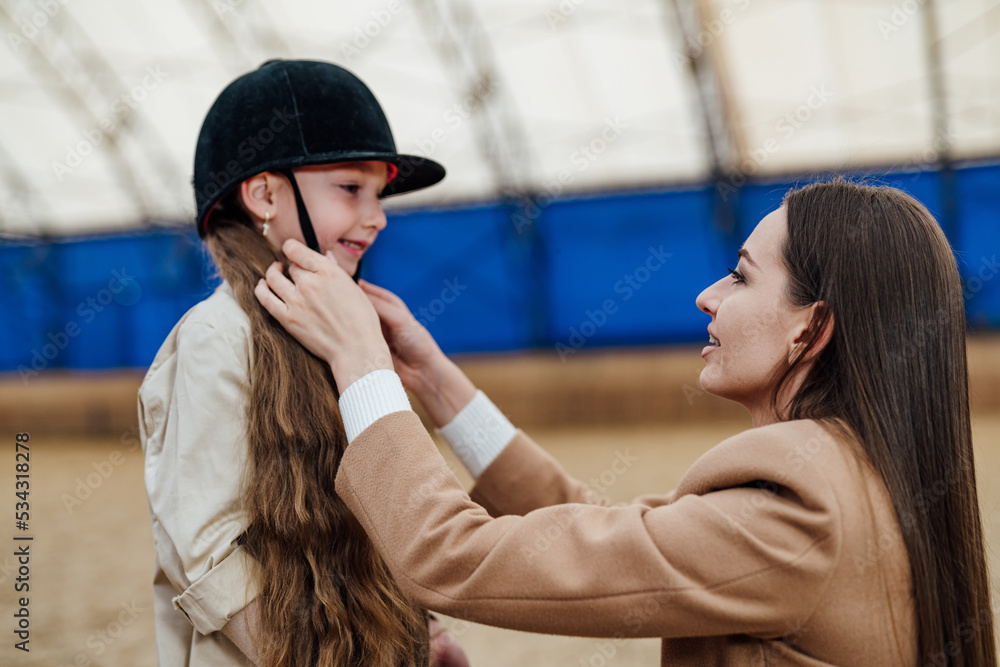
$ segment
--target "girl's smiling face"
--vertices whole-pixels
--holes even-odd
[[[388,180],[389,166],[382,161],[343,163],[305,167],[295,170],[295,177],[315,232],[321,252],[332,251],[340,266],[351,275],[355,272],[359,261],[387,223],[379,197]],[[278,250],[286,239],[293,238],[305,243],[302,233],[294,193],[288,179],[266,171],[246,181],[242,184],[244,203],[254,218],[256,227],[262,232],[265,218],[269,213],[268,240]]]
[[[701,386],[707,392],[741,403],[750,410],[755,426],[774,421],[770,403],[778,376],[796,353],[809,323],[812,309],[793,306],[787,298],[788,271],[781,257],[787,234],[787,222],[784,208],[780,208],[762,219],[739,252],[739,260],[733,272],[704,290],[696,299],[697,306],[713,318],[707,330],[714,341],[702,353],[706,364],[700,375]],[[792,382],[789,390],[797,390],[798,382]]]

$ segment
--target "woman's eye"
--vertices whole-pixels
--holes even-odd
[[[736,270],[727,267],[727,269],[730,273],[732,278],[733,278],[735,283],[746,283],[744,276]]]

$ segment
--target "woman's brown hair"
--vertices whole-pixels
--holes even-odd
[[[785,197],[788,232],[783,258],[790,275],[789,298],[798,307],[823,302],[811,327],[811,348],[831,316],[833,321],[832,336],[781,416],[786,419],[815,419],[847,427],[861,443],[869,462],[887,486],[902,532],[911,566],[919,666],[996,667],[997,661],[988,572],[973,460],[966,353],[966,326],[962,284],[953,253],[939,225],[923,205],[898,189],[855,184],[840,180],[796,189]],[[773,404],[807,353],[806,349],[781,377]]]
[[[271,317],[255,298],[253,288],[274,260],[286,261],[251,224],[235,190],[214,210],[206,244],[222,276],[230,284],[237,301],[249,317],[253,360],[250,374],[246,420],[248,467],[242,499],[249,522],[242,545],[257,562],[259,627],[253,629],[262,667],[423,666],[428,664],[426,614],[403,597],[387,567],[362,528],[335,492],[334,479],[347,442],[329,366],[306,350]]]

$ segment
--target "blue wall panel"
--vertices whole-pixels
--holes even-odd
[[[1000,167],[982,167],[960,171],[957,185],[959,222],[957,238],[952,240],[959,258],[959,267],[966,281],[965,290],[967,317],[973,329],[1000,328],[1000,232]]]
[[[546,286],[549,302],[547,329],[550,343],[577,349],[586,345],[675,342],[703,338],[709,318],[698,310],[693,300],[699,291],[725,274],[725,266],[717,263],[722,243],[711,223],[712,192],[707,189],[581,200],[552,205],[543,220],[542,235],[549,278]]]
[[[697,294],[736,262],[735,252],[760,218],[776,208],[793,183],[747,183],[736,196],[737,229],[727,234],[715,222],[716,193],[712,186],[562,200],[541,207],[533,233],[519,236],[512,221],[513,210],[502,205],[484,205],[446,210],[397,213],[364,262],[363,277],[398,293],[448,352],[556,348],[566,355],[585,346],[652,344],[703,340],[708,319],[693,303]],[[134,234],[0,245],[0,319],[0,370],[20,372],[25,379],[51,368],[88,369],[148,366],[164,338],[187,309],[210,294],[219,280],[196,233],[161,230]],[[957,196],[950,236],[965,283],[969,323],[974,329],[1000,328],[1000,223],[1000,165],[970,166],[953,172]],[[942,175],[934,170],[911,173],[859,174],[860,180],[899,187],[919,198],[937,216],[944,215]]]
[[[527,347],[531,342],[531,334],[525,312],[530,284],[526,269],[511,250],[509,212],[499,205],[462,210],[391,215],[388,225],[363,262],[362,277],[391,290],[401,297],[444,349],[454,351],[506,350]]]

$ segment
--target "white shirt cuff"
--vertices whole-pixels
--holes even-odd
[[[355,381],[344,391],[339,400],[339,406],[347,437],[349,443],[380,418],[394,412],[412,409],[407,395],[400,379],[394,371],[387,369],[381,369],[372,372]]]
[[[516,434],[516,429],[511,423],[480,389],[476,395],[450,422],[438,430],[473,478],[477,478],[488,467],[510,442]]]

